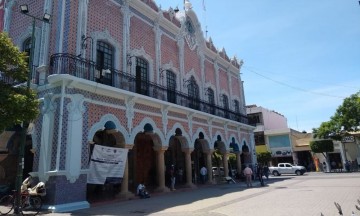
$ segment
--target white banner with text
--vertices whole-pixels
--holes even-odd
[[[95,145],[93,151],[90,162],[90,168],[89,166],[90,171],[88,175],[87,183],[94,184],[117,183],[121,183],[124,173],[126,163],[127,159],[128,149],[103,146],[99,145]]]

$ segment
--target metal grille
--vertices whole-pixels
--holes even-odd
[[[148,95],[148,84],[147,86],[148,79],[148,63],[145,59],[137,57],[136,60],[136,92],[140,94],[147,95]]]
[[[97,57],[96,61],[98,68],[103,69],[112,69],[113,67],[113,50],[112,46],[104,42],[100,41],[98,42],[97,43]]]
[[[166,72],[167,82],[167,100],[170,102],[175,103],[176,99],[176,93],[175,95],[176,87],[176,75],[171,71],[167,70]]]

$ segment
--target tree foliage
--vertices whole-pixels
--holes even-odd
[[[16,82],[17,83],[25,82],[27,79],[29,71],[27,61],[28,58],[26,54],[22,52],[14,45],[9,37],[4,33],[0,33],[0,109],[0,131],[8,127],[25,122],[29,122],[37,117],[39,112],[38,108],[39,104],[35,92],[22,85],[12,85]]]
[[[312,152],[317,153],[323,153],[332,152],[334,151],[334,147],[333,140],[329,139],[325,139],[321,140],[314,140],[310,142],[310,148]]]
[[[327,139],[332,138],[330,139],[340,140],[343,132],[345,131],[347,132],[356,131],[360,130],[360,91],[359,93],[354,94],[349,97],[344,99],[343,103],[337,109],[334,115],[330,119],[329,121],[321,123],[320,128],[313,128],[314,137],[316,138]]]
[[[262,152],[258,154],[257,155],[257,159],[258,163],[262,164],[263,165],[267,164],[270,160],[271,161],[272,156],[270,152],[266,151],[268,152]]]

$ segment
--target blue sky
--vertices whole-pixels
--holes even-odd
[[[203,8],[203,0],[190,0],[201,24],[205,36],[205,26],[207,30],[207,37],[211,37],[218,50],[224,47],[229,57],[236,56],[245,62],[241,70],[241,76],[245,86],[246,105],[254,104],[283,114],[287,119],[289,127],[296,130],[311,132],[313,127],[319,127],[321,122],[328,121],[342,103],[344,98],[360,91],[360,6],[358,0],[231,0],[223,1],[205,0],[205,12]],[[183,8],[183,0],[156,0],[155,2],[164,10],[177,7]]]

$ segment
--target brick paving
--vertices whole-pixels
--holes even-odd
[[[139,199],[117,202],[113,202],[97,206],[87,209],[66,213],[53,213],[48,215],[129,215],[180,216],[185,215],[206,216],[204,215],[215,216],[234,215],[263,216],[267,215],[282,216],[306,216],[319,215],[330,216],[339,215],[333,202],[339,203],[342,207],[345,216],[350,216],[353,210],[356,216],[360,216],[360,211],[356,210],[355,205],[360,197],[360,173],[307,173],[303,176],[289,176],[271,177],[265,187],[260,187],[258,182],[251,188],[247,188],[244,182],[236,184],[225,184],[219,185],[203,186],[193,190],[188,190],[181,189],[174,192],[162,194],[155,194],[149,199]]]

